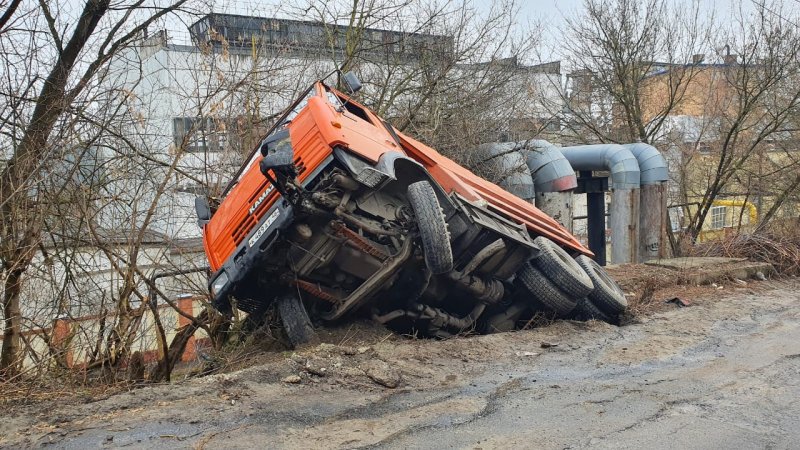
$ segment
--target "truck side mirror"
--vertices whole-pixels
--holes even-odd
[[[262,153],[265,155],[259,163],[261,172],[282,196],[287,197],[286,185],[296,176],[296,168],[293,160],[294,154],[288,132],[287,131],[285,137],[271,142],[266,145],[262,145]],[[274,176],[270,172],[274,174]]]
[[[260,163],[262,173],[266,175],[269,170],[273,170],[278,174],[289,176],[294,176],[295,169],[293,160],[294,154],[288,130],[284,130],[266,139],[261,147],[261,151],[264,156]]]
[[[342,80],[344,84],[347,88],[350,94],[354,94],[362,89],[362,84],[354,72],[351,71],[344,74]]]
[[[211,210],[207,198],[199,196],[195,198],[195,208],[198,219],[199,225],[201,226],[208,222],[211,218]]]

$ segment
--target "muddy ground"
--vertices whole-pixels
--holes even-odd
[[[138,389],[101,400],[42,403],[0,412],[0,447],[121,448],[508,448],[656,447],[691,448],[796,448],[800,432],[800,281],[779,280],[745,285],[729,282],[723,289],[686,286],[654,295],[660,311],[643,315],[621,328],[597,322],[584,323],[561,321],[533,330],[442,341],[414,340],[376,332],[363,340],[346,331],[340,341],[274,357],[272,361],[233,373]],[[684,308],[662,303],[663,296],[677,292],[693,304]]]

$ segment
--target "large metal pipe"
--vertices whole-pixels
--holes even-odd
[[[476,151],[480,165],[484,166],[482,171],[491,177],[498,180],[497,184],[516,196],[528,201],[533,202],[535,195],[534,183],[531,174],[524,157],[514,142],[504,142],[502,143],[494,143],[482,144],[477,147]]]
[[[612,231],[612,261],[618,263],[640,261],[665,257],[666,248],[663,244],[666,233],[666,200],[664,182],[668,180],[668,169],[665,160],[659,151],[649,144],[639,143],[622,145],[610,144],[588,145],[559,148],[544,140],[529,140],[516,143],[500,143],[484,144],[478,148],[484,163],[490,163],[490,170],[499,175],[501,186],[518,196],[530,201],[535,195],[535,205],[559,222],[568,229],[572,231],[572,196],[569,191],[577,187],[576,170],[608,170],[611,174],[612,204],[610,211],[609,227]]]
[[[656,148],[651,145],[643,143],[635,143],[631,144],[624,144],[623,147],[629,150],[636,159],[639,167],[640,175],[640,182],[641,186],[661,183],[669,180],[668,166],[662,154]]]
[[[571,165],[574,170],[608,170],[610,174],[612,189],[638,189],[640,185],[640,172],[637,159],[630,151],[621,145],[613,144],[598,144],[594,145],[588,145],[565,147],[559,149]]]
[[[665,182],[669,180],[668,166],[662,154],[653,146],[645,143],[623,144],[634,156],[639,163],[641,188],[640,195],[639,246],[639,262],[667,257],[667,247],[663,244],[666,240],[667,212],[667,201],[665,193]]]
[[[544,140],[529,140],[518,143],[521,150],[525,153],[527,165],[533,178],[536,192],[563,192],[577,188],[577,180],[575,174],[575,170],[559,149],[549,142]]]
[[[509,142],[480,144],[475,150],[480,164],[487,165],[487,169],[501,175],[501,180],[498,184],[519,191],[523,195],[515,194],[525,199],[532,192],[560,192],[572,190],[577,187],[575,172],[570,164],[557,147],[545,140],[528,140],[515,143]],[[531,189],[531,179],[533,184]]]
[[[527,140],[519,143],[520,148],[526,157],[526,162],[534,180],[536,198],[535,203],[538,208],[550,216],[572,233],[573,227],[573,196],[571,191],[577,187],[577,178],[574,170],[560,151],[552,144],[545,140]]]
[[[610,172],[612,198],[609,213],[608,227],[611,231],[611,259],[614,264],[630,263],[638,260],[639,197],[640,177],[640,172],[637,160],[630,150],[620,145],[612,144],[600,144],[559,148],[561,152],[569,162],[574,170],[585,171],[605,170]]]

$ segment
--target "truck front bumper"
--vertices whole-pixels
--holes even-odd
[[[256,268],[275,244],[283,231],[290,226],[294,219],[294,212],[292,207],[286,200],[280,199],[265,213],[261,220],[245,240],[240,243],[231,257],[210,277],[209,288],[213,306],[220,311],[226,311],[230,309],[230,303],[229,298],[239,283]]]

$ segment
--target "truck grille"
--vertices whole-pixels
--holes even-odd
[[[255,228],[266,212],[273,203],[270,198],[279,194],[273,192],[268,195],[250,215],[249,210],[245,211],[245,215],[233,231],[232,236],[236,246],[240,245],[251,231]],[[305,180],[308,170],[305,159],[299,155],[295,155],[294,161],[296,173],[299,180]],[[250,197],[246,203],[247,207],[250,209],[269,186],[269,182],[264,177],[263,181]],[[321,146],[322,150],[329,149],[327,146]]]
[[[232,234],[234,241],[237,246],[241,243],[261,219],[269,207],[272,203],[269,198],[271,194],[261,202],[252,214],[248,213],[238,226],[234,230]],[[259,187],[255,191],[248,200],[246,204],[250,207],[257,201],[258,197],[262,195],[269,186],[266,177]],[[305,163],[301,157],[297,156],[294,160],[297,176],[299,177],[304,174],[307,170]]]
[[[268,203],[267,199],[264,199],[256,210],[251,215],[248,210],[245,212],[245,216],[236,228],[232,231],[232,236],[236,245],[238,246],[255,226],[265,211]],[[262,195],[267,188],[268,182],[265,178],[245,204],[249,207],[255,202],[258,197]]]
[[[237,246],[241,243],[252,228],[256,225],[256,221],[253,216],[248,214],[245,218],[235,229],[232,234],[233,239]]]

